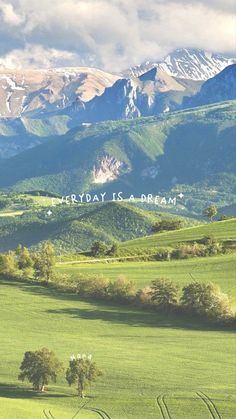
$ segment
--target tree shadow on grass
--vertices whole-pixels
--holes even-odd
[[[43,399],[60,398],[71,397],[68,395],[60,394],[48,391],[46,392],[38,392],[31,389],[11,384],[0,383],[0,397],[6,398],[17,399],[39,399],[37,400]]]
[[[165,313],[139,307],[132,304],[122,305],[114,302],[102,301],[97,301],[85,298],[81,299],[78,295],[61,291],[52,286],[46,287],[32,281],[23,281],[1,280],[2,285],[10,286],[19,288],[24,292],[53,300],[69,302],[68,301],[90,305],[91,308],[70,307],[55,309],[51,308],[45,312],[51,314],[69,316],[75,318],[89,320],[101,320],[105,322],[110,322],[114,324],[125,324],[133,327],[166,328],[205,331],[222,331],[232,333],[232,328],[228,328],[219,325],[211,324],[188,314],[184,314],[179,312]],[[54,305],[50,302],[51,307]]]
[[[159,328],[163,328],[202,331],[223,331],[222,327],[206,324],[198,321],[193,317],[178,313],[163,313],[147,310],[143,310],[132,307],[127,308],[123,306],[116,307],[107,305],[104,310],[104,303],[103,306],[96,304],[96,308],[93,303],[93,308],[71,308],[49,309],[48,308],[47,313],[51,314],[67,316],[74,318],[92,321],[101,320],[99,321],[108,322],[114,324],[124,324],[136,328],[145,327],[158,329]],[[226,331],[232,332],[232,330],[223,330]]]

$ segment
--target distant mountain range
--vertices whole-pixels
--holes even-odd
[[[137,117],[161,115],[173,111],[230,100],[236,99],[236,63],[227,67],[219,74],[203,83],[196,81],[175,78],[155,67],[135,79],[119,79],[110,87],[105,88],[103,93],[86,102],[78,99],[66,108],[52,112],[27,114],[18,118],[0,118],[0,160],[11,157],[27,149],[45,142],[58,135],[63,135],[79,126],[86,127],[100,121],[136,119]],[[186,91],[190,96],[186,97]]]
[[[160,62],[148,62],[125,71],[121,74],[117,74],[114,68],[114,75],[95,68],[80,67],[76,68],[58,68],[46,70],[0,70],[0,118],[16,118],[24,116],[31,117],[43,117],[49,114],[63,112],[71,107],[77,111],[79,122],[86,122],[86,119],[95,120],[91,109],[96,108],[97,102],[87,105],[87,103],[105,93],[105,102],[111,100],[117,100],[117,95],[130,95],[132,86],[139,95],[138,100],[142,102],[145,109],[144,113],[136,109],[131,116],[139,116],[139,114],[150,114],[150,105],[154,103],[152,114],[174,107],[169,105],[182,102],[183,96],[189,96],[195,93],[204,81],[214,76],[231,64],[235,63],[236,59],[228,58],[220,54],[214,54],[195,49],[177,49]],[[125,117],[125,113],[130,116],[129,109],[125,111],[120,111],[121,117]],[[109,89],[112,85],[118,93],[113,93]],[[161,92],[160,98],[155,97]],[[147,77],[141,75],[148,73]],[[139,108],[135,103],[134,107]],[[147,86],[148,82],[151,86]]]
[[[42,190],[65,194],[102,190],[125,191],[136,194],[171,190],[179,185],[179,189],[186,188],[204,193],[207,201],[209,188],[213,188],[215,194],[220,193],[222,206],[233,205],[235,158],[236,66],[232,59],[196,50],[181,49],[174,52],[162,63],[143,65],[130,70],[124,75],[113,75],[94,69],[55,69],[42,71],[0,72],[0,188],[17,191]],[[200,206],[200,200],[196,199],[194,206]]]
[[[106,88],[103,94],[95,97],[85,104],[78,100],[68,107],[60,112],[66,114],[77,120],[77,124],[84,122],[95,122],[108,120],[131,119],[142,116],[158,115],[163,112],[167,112],[177,109],[186,95],[190,96],[197,92],[201,86],[201,83],[192,80],[178,79],[167,74],[164,70],[155,67],[136,78],[123,78],[118,80],[110,87]]]

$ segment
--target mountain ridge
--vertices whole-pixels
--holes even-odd
[[[234,155],[234,138],[235,134],[234,121],[236,106],[236,102],[232,101],[156,116],[127,121],[107,122],[98,123],[88,127],[76,128],[61,136],[56,137],[38,146],[7,160],[0,165],[0,187],[16,191],[43,190],[64,194],[106,190],[115,192],[122,191],[137,194],[152,192],[158,194],[162,188],[169,190],[177,184],[186,185],[193,185],[198,182],[203,182],[211,177],[218,178],[218,185],[223,181],[224,177],[223,173],[233,176],[235,164]]]

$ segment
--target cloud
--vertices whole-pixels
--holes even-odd
[[[12,26],[17,26],[24,22],[24,18],[16,13],[15,12],[12,4],[3,2],[4,1],[0,1],[0,15],[5,23]]]
[[[39,45],[26,45],[25,49],[15,49],[6,54],[0,58],[0,68],[16,69],[27,68],[41,68],[60,67],[65,65],[66,62],[68,66],[77,65],[75,66],[84,65],[77,54],[67,51],[59,50],[52,48],[45,48]]]
[[[231,53],[235,52],[236,42],[234,7],[234,0],[169,0],[39,0],[16,0],[10,1],[0,0],[0,39],[4,39],[4,44],[0,42],[1,65],[17,62],[18,66],[27,64],[31,66],[49,66],[59,62],[65,65],[95,65],[111,71],[118,71],[122,69],[149,59],[158,60],[175,48],[182,47],[192,47]],[[17,26],[17,31],[8,29],[13,25]]]

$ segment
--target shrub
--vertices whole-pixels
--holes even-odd
[[[169,249],[158,249],[158,251],[156,255],[156,260],[160,261],[165,260],[163,261],[170,260],[171,256],[171,253]]]
[[[124,302],[128,300],[133,299],[135,295],[135,289],[134,285],[132,281],[128,281],[125,276],[121,275],[114,281],[110,281],[107,288],[107,294],[109,298],[118,302]]]
[[[140,304],[146,306],[153,305],[154,305],[154,303],[152,299],[151,287],[145,287],[145,288],[138,290],[138,291],[136,295],[137,302],[142,303]]]
[[[203,210],[203,215],[208,218],[212,221],[214,216],[218,215],[217,214],[217,210],[216,206],[212,205],[209,206]]]
[[[97,240],[92,244],[91,251],[91,255],[95,257],[98,257],[106,255],[108,252],[110,250],[108,245],[102,241],[101,240]]]
[[[177,230],[181,228],[183,224],[181,220],[162,220],[158,222],[153,226],[152,230],[154,233],[159,232],[166,231]]]
[[[189,284],[183,288],[183,293],[181,299],[182,304],[188,311],[202,315],[217,321],[222,320],[226,320],[232,318],[233,314],[229,297],[225,294],[221,292],[220,288],[216,285],[211,283],[207,284],[203,284],[196,282],[192,282],[194,283]]]
[[[158,307],[164,309],[164,310],[172,308],[178,304],[178,287],[170,280],[166,278],[161,278],[154,281],[152,281],[151,292],[150,290],[151,299]]]
[[[76,292],[81,296],[90,297],[104,298],[107,294],[107,290],[108,282],[105,278],[97,276],[93,277],[89,276],[90,277],[80,276],[82,277],[77,277],[75,287]]]
[[[109,251],[108,252],[109,255],[112,256],[118,256],[119,252],[119,248],[118,243],[114,242],[111,247]]]

